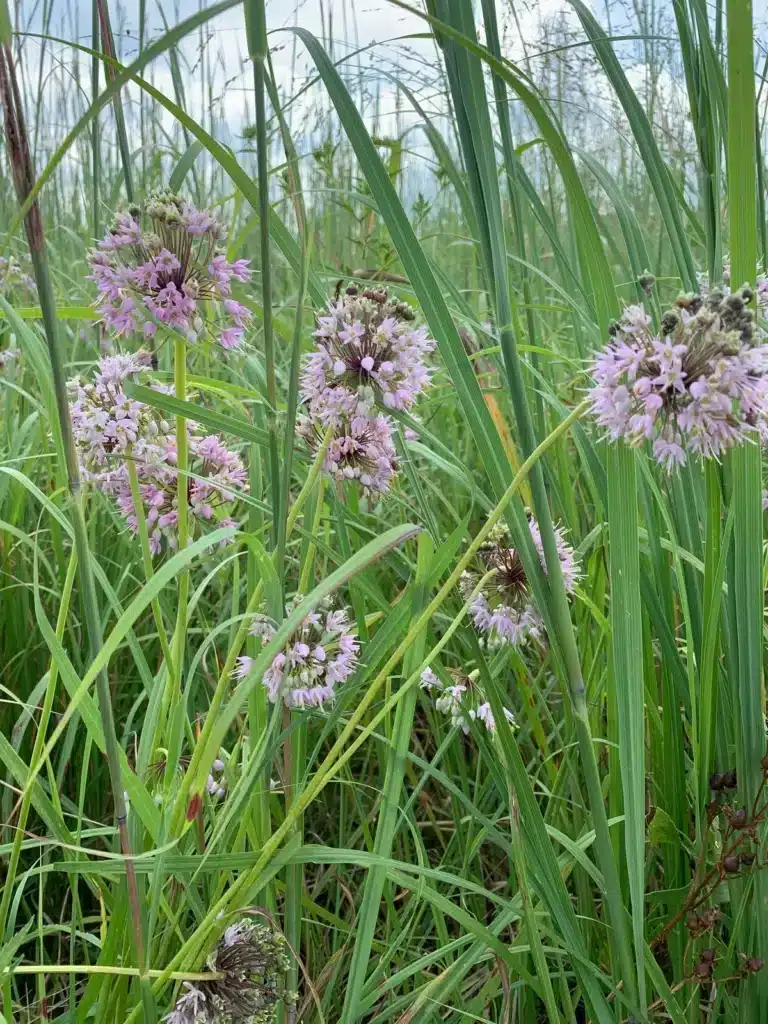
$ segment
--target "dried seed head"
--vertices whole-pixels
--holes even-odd
[[[225,975],[220,979],[189,984],[177,1002],[173,1011],[164,1018],[170,1024],[271,1024],[276,1020],[278,1002],[289,997],[285,990],[285,978],[291,964],[284,937],[265,923],[245,919],[227,928],[207,961],[207,970]]]

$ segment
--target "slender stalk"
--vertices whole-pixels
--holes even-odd
[[[91,657],[101,649],[103,636],[84,513],[84,500],[72,432],[62,354],[59,347],[55,297],[48,265],[46,246],[39,204],[35,199],[30,205],[24,220],[38,294],[51,368],[59,424],[65,456],[81,594]],[[126,819],[126,810],[119,755],[119,747],[112,708],[107,670],[103,669],[97,676],[96,685],[115,811],[125,865],[127,888],[133,928],[134,949],[140,971],[145,969],[144,942],[136,876]],[[4,109],[6,142],[18,203],[23,206],[34,184],[35,178],[10,44],[5,42],[0,49],[0,97]]]
[[[164,973],[156,969],[147,969],[142,973],[136,968],[108,965],[62,964],[21,964],[2,970],[0,974],[11,975],[61,974],[106,975],[129,977],[137,977],[158,978]],[[221,980],[227,976],[222,972],[172,972],[170,980],[188,981],[192,982]]]
[[[91,200],[92,220],[91,229],[93,238],[99,238],[101,231],[100,201],[101,153],[100,143],[101,139],[99,118],[96,114],[91,129]],[[92,101],[97,98],[99,90],[99,59],[96,52],[99,48],[99,33],[98,0],[93,0],[92,7],[92,39],[91,46],[94,53],[91,58],[91,95]]]
[[[266,375],[267,418],[269,438],[270,485],[273,505],[272,538],[275,549],[279,546],[280,521],[282,517],[276,410],[277,398],[272,303],[268,147],[265,94],[266,62],[268,57],[265,0],[246,0],[244,8],[248,49],[253,68],[256,121],[257,167],[259,199],[260,263],[262,286],[263,328]]]
[[[29,785],[24,790],[19,811],[13,845],[4,877],[2,898],[0,902],[0,939],[4,936],[11,901],[32,798],[33,786]],[[52,659],[49,669],[46,691],[35,738],[30,764],[33,770],[38,766],[44,745],[58,679],[58,663]],[[55,629],[57,638],[62,641],[69,612],[72,591],[77,565],[77,551],[73,550],[70,557],[59,605],[58,615]]]
[[[285,811],[287,815],[304,781],[307,747],[307,724],[305,716],[285,708],[283,715],[283,726],[286,730],[292,725],[296,726],[284,742]],[[301,955],[302,904],[304,887],[304,871],[301,862],[287,865],[286,872],[285,916],[285,933],[289,946]],[[299,594],[306,594],[311,582],[315,548],[314,539],[319,531],[323,508],[324,477],[319,477],[317,485],[317,494],[311,532],[312,539],[308,548],[301,572],[298,589]],[[289,842],[298,847],[304,842],[304,818],[302,814],[296,818],[294,830]],[[292,961],[287,980],[289,990],[297,990],[299,977],[298,964]],[[287,1011],[287,1018],[290,1024],[295,1020],[295,1008],[292,1004]]]
[[[186,548],[189,541],[189,511],[188,488],[189,449],[187,427],[187,419],[183,416],[176,416],[178,544],[180,550]],[[179,582],[178,613],[174,643],[174,661],[178,685],[181,685],[183,654],[186,641],[187,605],[189,578],[189,569],[184,569],[180,577]],[[175,395],[179,400],[186,400],[186,343],[183,337],[177,336],[175,340],[174,353],[174,373]]]
[[[190,763],[178,792],[172,818],[171,833],[176,834],[182,826],[187,808],[186,803],[192,783],[197,776],[203,751],[216,722],[217,713],[225,697],[236,661],[246,640],[253,615],[258,609],[263,598],[264,586],[262,579],[252,592],[241,623],[228,652],[210,703],[206,719]],[[321,472],[332,431],[329,427],[318,451],[306,480],[289,514],[286,529],[286,538],[290,536],[303,506],[316,483]]]
[[[135,198],[130,148],[128,140],[124,113],[120,90],[114,94],[113,102],[119,147],[124,176],[126,195],[129,202],[133,202]],[[117,58],[110,20],[107,0],[95,0],[97,7],[100,26],[101,41],[104,54],[113,61]],[[113,82],[116,74],[114,66],[108,59],[105,63],[105,73],[109,83]]]

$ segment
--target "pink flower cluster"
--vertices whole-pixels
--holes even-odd
[[[228,262],[220,244],[227,235],[224,228],[209,211],[198,211],[189,202],[170,192],[151,194],[143,209],[133,206],[127,214],[121,214],[96,249],[89,251],[90,277],[99,288],[98,307],[106,325],[118,338],[139,335],[147,339],[153,337],[161,325],[181,332],[191,344],[204,337],[214,338],[225,350],[239,348],[251,315],[247,307],[231,297],[232,281],[248,282],[251,276],[248,259]]]
[[[359,650],[356,634],[350,631],[347,609],[334,609],[328,604],[307,616],[269,666],[262,679],[272,703],[282,700],[287,708],[320,707],[333,699],[335,686],[347,680],[356,667]],[[265,644],[276,634],[277,624],[261,614],[252,624],[251,634],[261,637]],[[253,659],[243,655],[238,661],[237,676],[243,679],[253,668]],[[300,602],[301,598],[298,594],[285,608],[288,615]]]
[[[452,726],[462,729],[465,734],[469,734],[471,728],[470,721],[480,721],[492,735],[496,730],[496,723],[490,704],[479,690],[473,675],[459,677],[455,683],[446,687],[432,669],[428,667],[421,673],[420,684],[423,689],[436,692],[435,708],[439,711],[450,716]],[[514,713],[507,708],[503,708],[504,715],[508,723],[513,727],[517,725]]]
[[[391,418],[377,409],[409,410],[430,382],[430,370],[426,361],[435,346],[426,329],[413,326],[414,313],[408,305],[389,297],[385,290],[372,288],[359,292],[356,286],[349,286],[344,297],[330,303],[328,314],[317,317],[316,349],[307,359],[301,377],[301,397],[307,414],[299,420],[299,433],[315,448],[330,426],[334,431],[325,460],[325,469],[335,480],[358,480],[367,494],[387,491],[398,469]]]
[[[151,406],[127,397],[123,389],[124,381],[146,367],[150,359],[146,352],[105,357],[100,360],[98,371],[88,383],[77,379],[69,381],[70,405],[74,439],[83,471],[100,489],[114,498],[130,529],[136,533],[138,524],[131,488],[128,461],[135,467],[153,554],[160,553],[164,544],[171,549],[177,548],[178,506],[177,437],[170,424]],[[218,436],[199,434],[197,424],[188,421],[189,476],[187,491],[191,525],[217,527],[237,524],[226,514],[235,499],[235,492],[247,490],[247,471],[238,454],[226,448]]]
[[[768,409],[768,345],[754,342],[754,322],[748,306],[752,293],[745,288],[735,293],[712,292],[704,298],[685,297],[662,318],[660,332],[655,332],[645,311],[637,306],[627,308],[614,330],[613,340],[596,358],[591,371],[597,385],[590,392],[593,412],[612,440],[621,438],[634,447],[651,440],[654,458],[670,473],[685,464],[690,453],[705,458],[716,458],[731,447],[765,434]]]
[[[499,523],[494,526],[486,542],[479,550],[481,574],[464,572],[459,587],[467,600],[484,574],[493,569],[494,574],[471,603],[470,612],[476,628],[487,635],[488,645],[493,647],[505,644],[522,645],[528,638],[541,636],[543,623],[534,603],[529,582],[519,552],[512,546],[509,530],[505,524]],[[560,528],[555,526],[556,543],[566,592],[573,593],[579,574],[574,550],[566,541]],[[528,527],[545,573],[546,563],[539,528],[533,518],[529,518]]]

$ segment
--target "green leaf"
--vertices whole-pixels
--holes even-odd
[[[174,168],[169,178],[168,188],[173,192],[178,192],[181,188],[185,179],[192,168],[198,156],[204,149],[203,143],[199,140],[194,140],[181,157]]]
[[[670,844],[678,847],[682,847],[680,836],[674,822],[664,809],[656,806],[653,818],[648,828],[648,841],[651,845]]]

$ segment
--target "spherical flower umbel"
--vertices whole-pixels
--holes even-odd
[[[477,585],[479,579],[490,570],[496,570],[470,605],[470,614],[477,629],[486,634],[490,646],[497,646],[509,643],[521,646],[528,638],[540,636],[544,625],[534,603],[528,578],[519,552],[512,544],[510,533],[505,523],[497,523],[478,552],[481,574],[464,572],[459,585],[463,595],[468,598]],[[555,536],[562,575],[566,591],[570,593],[574,590],[578,576],[578,569],[573,548],[566,542],[561,528],[555,527]],[[544,572],[546,572],[546,563],[538,525],[529,517],[528,526]]]
[[[224,761],[220,758],[216,758],[213,762],[210,772],[206,780],[205,788],[207,793],[215,800],[221,800],[226,796],[227,790],[227,780],[224,774],[225,768]]]
[[[197,210],[190,202],[173,193],[165,191],[150,195],[143,208],[133,205],[128,213],[119,215],[103,240],[89,253],[90,275],[99,288],[98,307],[106,325],[117,337],[141,336],[151,339],[162,325],[180,332],[192,343],[206,337],[216,341],[225,349],[239,348],[250,317],[249,309],[231,297],[232,281],[248,282],[251,274],[248,260],[228,261],[221,244],[226,236],[225,228],[210,212]]]
[[[334,481],[341,482],[355,480],[361,484],[365,494],[380,494],[387,491],[398,470],[398,459],[393,440],[393,429],[391,420],[387,416],[374,414],[370,417],[359,415],[343,420],[335,427],[324,458],[323,468]],[[323,428],[308,417],[301,417],[296,430],[306,441],[311,450],[317,450],[325,432]]]
[[[68,383],[73,434],[81,465],[91,477],[116,466],[114,456],[124,455],[130,450],[134,458],[161,457],[164,450],[164,436],[172,429],[152,407],[127,397],[124,392],[124,383],[151,365],[148,353],[141,351],[133,354],[102,357],[96,372],[90,380],[72,379]]]
[[[137,531],[138,523],[131,485],[129,463],[135,468],[152,552],[159,553],[164,545],[172,549],[177,548],[178,504],[177,436],[171,425],[151,406],[125,396],[124,381],[148,366],[149,356],[141,351],[132,355],[120,355],[102,358],[92,380],[71,379],[68,386],[72,400],[70,407],[74,439],[82,471],[99,489],[114,497],[131,530]],[[191,525],[202,527],[236,525],[229,515],[236,491],[247,491],[247,471],[238,454],[228,449],[217,435],[200,435],[196,422],[187,421],[189,462],[187,494]]]
[[[189,457],[187,495],[191,526],[218,528],[237,524],[230,514],[236,491],[247,491],[247,470],[237,453],[226,448],[217,435],[200,436],[191,433],[188,439]],[[178,545],[178,483],[176,434],[170,434],[165,440],[163,458],[136,463],[144,514],[149,532],[150,548],[153,554],[160,553],[164,544],[173,551]],[[134,532],[139,528],[126,463],[122,464],[102,485],[104,490],[115,495],[128,525]],[[189,423],[190,430],[197,424]]]
[[[472,720],[484,724],[489,733],[494,734],[496,730],[496,722],[489,703],[476,682],[479,674],[476,669],[468,676],[456,675],[455,681],[450,685],[445,686],[432,669],[428,667],[421,673],[420,684],[423,689],[436,693],[435,706],[438,711],[450,716],[452,726],[462,729],[466,736],[470,733]],[[505,718],[511,726],[516,727],[515,714],[507,708],[503,708]]]
[[[283,936],[266,923],[244,919],[227,928],[206,962],[204,970],[223,976],[214,980],[186,982],[173,1010],[163,1018],[169,1024],[273,1024],[277,1017],[277,1010],[280,1000],[292,1001],[296,996],[285,991],[286,976],[291,964],[286,941]]]
[[[766,432],[768,406],[768,345],[762,343],[762,332],[755,343],[755,326],[748,305],[752,294],[746,287],[735,293],[710,292],[705,299],[684,296],[662,319],[660,332],[656,333],[642,307],[629,307],[615,326],[611,343],[597,355],[591,371],[596,383],[590,394],[593,412],[612,440],[621,438],[634,447],[651,440],[654,458],[670,473],[685,463],[691,453],[704,458],[719,457],[725,450]]]
[[[320,423],[336,425],[360,411],[370,413],[377,399],[386,409],[409,410],[418,396],[429,384],[430,371],[425,360],[436,346],[425,327],[414,326],[414,313],[408,305],[388,296],[387,290],[370,288],[361,292],[352,284],[343,297],[329,304],[328,313],[317,317],[316,350],[306,360],[301,379],[301,396],[312,419]]]
[[[262,681],[273,704],[281,700],[289,708],[320,707],[333,699],[335,686],[349,679],[357,664],[359,649],[356,634],[352,632],[346,608],[334,609],[329,600],[307,616],[274,659],[264,674]],[[250,631],[266,643],[276,634],[277,624],[266,616],[260,615],[255,620]],[[237,675],[243,679],[253,668],[253,659],[245,656],[238,659]],[[287,616],[301,602],[301,596],[297,594],[286,606]]]
[[[327,314],[317,316],[316,350],[306,359],[301,377],[301,396],[305,412],[298,422],[298,431],[315,451],[330,427],[333,432],[323,467],[335,482],[358,481],[368,496],[387,492],[398,470],[393,421],[382,409],[409,410],[430,381],[430,370],[426,361],[435,346],[426,329],[414,326],[414,313],[408,305],[389,297],[385,289],[369,288],[361,292],[352,284],[344,296],[330,303]]]

